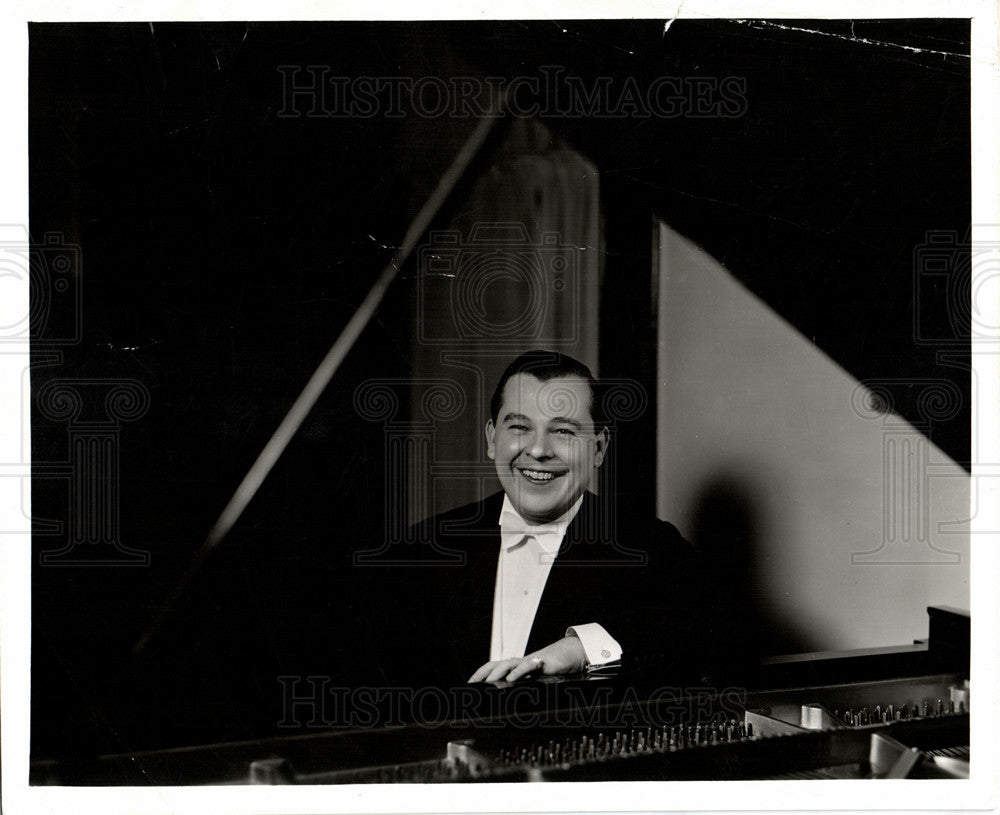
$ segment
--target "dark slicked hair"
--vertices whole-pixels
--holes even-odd
[[[536,349],[527,352],[517,357],[505,370],[499,380],[491,400],[491,418],[496,425],[503,398],[503,393],[508,380],[519,373],[528,374],[543,382],[560,377],[575,376],[582,378],[588,383],[590,394],[589,412],[596,426],[602,424],[603,420],[599,414],[600,384],[586,365],[575,359],[559,352]]]

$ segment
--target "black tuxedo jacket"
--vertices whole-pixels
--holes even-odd
[[[706,610],[698,605],[699,573],[692,549],[670,523],[619,516],[610,501],[588,492],[567,531],[546,583],[531,630],[526,654],[563,638],[568,627],[597,621],[623,646],[623,670],[652,662],[661,676],[672,667],[687,668],[696,656]],[[496,571],[500,548],[499,518],[504,494],[500,492],[484,500],[428,519],[412,527],[403,549],[409,562],[393,568],[387,586],[386,651],[398,657],[383,664],[392,683],[420,681],[440,685],[460,685],[489,658]]]

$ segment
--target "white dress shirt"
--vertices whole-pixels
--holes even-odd
[[[534,618],[552,565],[556,558],[567,528],[577,513],[583,500],[582,496],[563,516],[548,524],[532,525],[522,518],[505,494],[500,517],[501,545],[496,578],[491,637],[490,661],[524,657]],[[585,651],[588,665],[596,667],[620,659],[622,652],[620,645],[597,623],[570,626],[565,635],[578,637]]]

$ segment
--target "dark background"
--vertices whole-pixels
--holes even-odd
[[[34,758],[246,737],[274,731],[281,716],[278,674],[323,674],[344,685],[378,682],[378,652],[387,638],[363,625],[379,596],[377,576],[351,568],[352,552],[382,535],[385,467],[382,427],[360,419],[351,401],[357,384],[372,376],[406,377],[415,282],[407,268],[245,515],[140,659],[129,653],[254,459],[389,257],[430,184],[439,176],[473,122],[444,122],[429,140],[414,117],[283,118],[280,65],[326,65],[342,76],[535,75],[546,64],[583,78],[634,76],[641,88],[658,76],[746,77],[748,106],[741,118],[546,117],[545,123],[600,168],[607,251],[601,314],[601,373],[653,382],[655,338],[649,304],[650,211],[696,242],[857,379],[894,377],[893,406],[907,418],[920,417],[906,380],[946,377],[958,386],[969,405],[968,329],[952,327],[955,300],[968,295],[968,256],[951,253],[953,273],[915,276],[913,255],[933,229],[965,236],[970,220],[968,21],[754,23],[676,21],[665,34],[662,21],[424,23],[33,24],[30,28],[30,228],[35,241],[53,231],[81,250],[82,333],[77,343],[44,342],[69,318],[57,311],[33,325],[33,393],[55,378],[138,379],[151,393],[149,413],[120,429],[120,537],[124,544],[149,554],[149,566],[41,566],[39,557],[66,542],[37,522],[32,583],[32,754]],[[63,522],[69,515],[67,483],[43,474],[44,464],[67,459],[67,427],[33,410],[33,516]],[[949,456],[969,467],[969,417],[960,417],[930,423],[929,436]],[[636,476],[632,487],[652,506],[652,478]],[[640,472],[652,466],[652,450],[633,450]]]

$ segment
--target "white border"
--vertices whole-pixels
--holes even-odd
[[[658,782],[424,787],[418,786],[107,788],[28,787],[29,633],[29,588],[30,548],[28,535],[0,535],[0,634],[3,808],[5,812],[177,813],[182,812],[435,812],[719,810],[940,809],[995,809],[998,805],[998,648],[997,577],[1000,573],[1000,536],[987,530],[1000,530],[1000,470],[997,417],[1000,402],[1000,345],[974,347],[976,435],[973,440],[973,485],[978,514],[973,523],[972,585],[974,707],[972,748],[972,781],[688,782]],[[874,0],[831,2],[727,2],[723,0],[673,3],[518,0],[485,3],[343,2],[259,2],[245,2],[88,2],[84,7],[66,2],[6,3],[0,12],[0,58],[4,63],[2,94],[4,117],[0,133],[4,171],[0,181],[0,223],[27,223],[27,21],[474,19],[695,18],[833,18],[972,17],[972,78],[973,224],[1000,224],[1000,145],[997,104],[1000,99],[997,5],[989,0],[946,2]],[[0,354],[0,417],[21,416],[21,381],[9,354]],[[979,303],[981,325],[1000,326],[1000,302]],[[7,421],[0,424],[0,442],[28,432]],[[997,239],[996,230],[973,237]],[[3,506],[5,517],[17,508]]]

